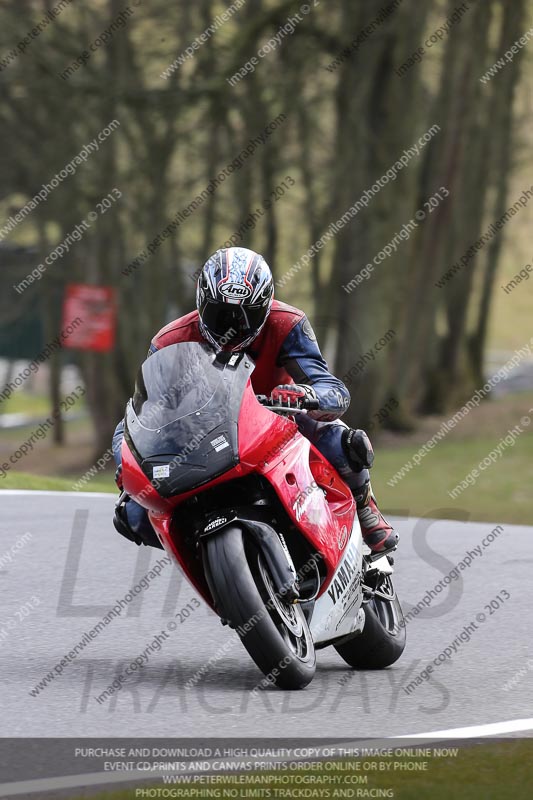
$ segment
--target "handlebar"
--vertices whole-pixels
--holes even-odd
[[[318,409],[319,405],[318,401],[304,398],[298,400],[297,404],[291,404],[290,401],[285,405],[274,404],[271,397],[264,395],[255,395],[260,404],[272,411],[279,413],[291,414],[296,413],[306,413],[310,410],[314,410]]]

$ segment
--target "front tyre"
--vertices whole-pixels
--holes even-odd
[[[334,646],[336,650],[347,663],[354,668],[367,669],[382,669],[391,665],[399,659],[404,650],[406,642],[406,628],[405,621],[399,600],[393,587],[391,578],[387,575],[380,588],[380,592],[364,605],[365,617],[365,623],[362,633],[342,644]]]
[[[270,682],[283,689],[302,689],[313,679],[316,665],[314,645],[304,614],[299,604],[289,603],[277,595],[265,560],[252,541],[247,538],[239,527],[230,526],[206,540],[206,552],[208,579],[217,603],[217,610],[236,630],[250,656]]]

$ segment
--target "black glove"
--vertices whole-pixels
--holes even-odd
[[[374,452],[370,441],[366,432],[360,429],[354,429],[348,428],[343,432],[342,439],[343,448],[350,465],[355,472],[359,472],[363,469],[372,467],[374,460]]]

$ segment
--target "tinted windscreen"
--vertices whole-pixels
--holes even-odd
[[[182,343],[166,347],[150,356],[142,366],[137,379],[135,393],[127,408],[126,417],[126,439],[144,472],[164,497],[190,490],[238,464],[237,424],[243,392],[253,368],[250,358],[242,354],[216,353],[208,345],[199,343]]]

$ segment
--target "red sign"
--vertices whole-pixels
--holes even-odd
[[[116,310],[115,290],[111,287],[80,284],[72,284],[67,286],[63,304],[63,316],[62,329],[66,334],[63,341],[63,347],[104,352],[113,349],[115,340]],[[78,318],[82,321],[76,325]]]

